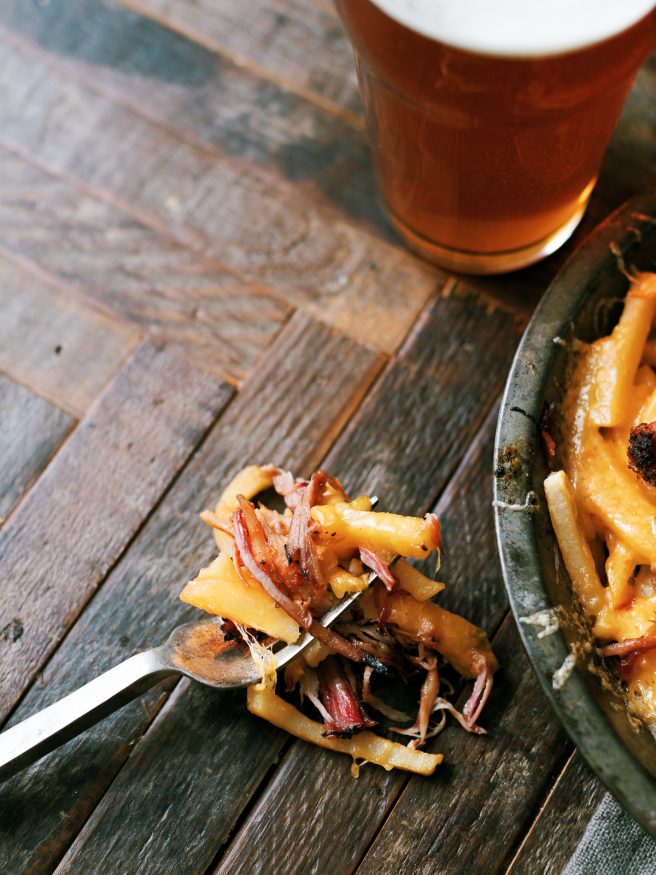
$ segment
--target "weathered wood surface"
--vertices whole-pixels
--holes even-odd
[[[74,292],[124,317],[145,332],[154,332],[181,346],[190,362],[237,382],[247,376],[291,312],[291,307],[254,284],[242,282],[206,258],[179,245],[100,200],[93,198],[66,180],[48,174],[7,151],[0,149],[0,249],[19,259],[24,266],[34,265],[58,288],[56,294],[69,299]],[[88,340],[102,351],[110,344],[98,343],[102,322]],[[44,350],[44,375],[51,374],[52,349]],[[63,337],[58,355],[71,355],[69,338]],[[84,349],[85,363],[91,375],[98,366]],[[88,395],[93,398],[102,384],[89,386]],[[36,305],[29,300],[20,312],[33,311]],[[73,368],[69,361],[63,367],[66,374]],[[78,393],[84,390],[83,380],[79,380]],[[57,286],[60,281],[66,284],[63,293]],[[15,361],[15,348],[7,352]],[[42,352],[42,334],[37,352]],[[32,349],[30,363],[37,357]]]
[[[229,155],[273,170],[321,203],[322,199],[352,220],[357,220],[388,238],[391,232],[376,197],[368,146],[361,124],[356,127],[341,117],[324,112],[320,107],[223,56],[219,60],[214,53],[157,22],[135,14],[116,5],[96,0],[53,0],[45,5],[26,6],[21,0],[6,0],[0,9],[0,21],[13,32],[32,41],[72,72],[79,71],[119,99],[155,121],[159,120]],[[237,15],[245,14],[247,9],[232,5]],[[353,69],[348,50],[348,69]]]
[[[316,102],[328,111],[337,112],[357,123],[361,112],[351,51],[340,24],[328,4],[298,0],[255,0],[248,5],[236,4],[228,0],[192,2],[188,0],[122,0],[126,6],[153,17],[210,49],[228,57],[268,79],[279,82],[283,87]]]
[[[11,435],[0,457],[0,516],[8,517],[0,537],[0,686],[2,714],[14,723],[128,655],[162,639],[174,624],[194,614],[176,600],[183,581],[212,556],[212,540],[195,517],[242,463],[275,460],[306,473],[323,460],[356,491],[376,490],[387,507],[415,513],[434,507],[445,522],[447,590],[440,600],[493,632],[503,668],[486,714],[488,738],[473,738],[451,725],[435,742],[448,761],[430,781],[366,767],[354,783],[348,760],[298,743],[244,712],[243,693],[222,696],[185,682],[160,686],[0,788],[0,871],[32,873],[104,871],[206,873],[289,871],[299,873],[560,872],[574,849],[602,791],[575,757],[543,701],[507,615],[492,533],[488,474],[496,401],[523,324],[572,244],[625,198],[656,181],[654,60],[642,69],[614,137],[586,221],[571,244],[542,264],[510,277],[457,280],[419,261],[398,245],[378,207],[348,45],[329,0],[193,0],[50,0],[46,4],[7,0],[0,8],[0,396],[0,433]],[[234,398],[222,378],[241,386]]]
[[[17,502],[45,466],[74,423],[72,417],[0,373],[0,527],[4,522],[7,516]]]
[[[82,416],[92,401],[120,368],[138,342],[139,334],[135,327],[84,305],[65,289],[0,255],[0,369],[54,404],[77,417]]]
[[[600,782],[590,771],[576,751],[569,758],[508,870],[509,875],[531,875],[538,872],[548,875],[560,875],[576,848],[584,833],[589,821],[606,792]]]
[[[122,371],[89,410],[83,421],[0,532],[0,552],[4,584],[0,626],[20,626],[21,634],[6,636],[0,644],[0,719],[4,719],[129,542],[230,395],[228,388],[150,341],[140,346]]]
[[[394,351],[443,275],[408,253],[343,220],[336,211],[309,198],[284,179],[192,141],[167,125],[157,125],[96,89],[82,69],[76,77],[34,45],[5,32],[0,37],[4,63],[0,72],[0,91],[8,96],[0,105],[0,142],[54,173],[75,179],[151,227],[174,236],[176,240],[219,261],[223,267],[250,282],[265,284],[287,301],[344,330],[356,339],[385,351]],[[25,123],[24,107],[28,101],[42,108]],[[114,132],[111,139],[95,135],[104,129]],[[71,141],[70,126],[74,124],[78,135]]]
[[[159,643],[176,624],[198,614],[176,599],[185,581],[212,558],[213,537],[197,517],[201,509],[212,505],[226,480],[246,463],[273,459],[302,471],[312,469],[356,408],[381,364],[379,357],[304,316],[295,316],[274,343],[260,372],[247,383],[199,448],[47,665],[42,680],[31,689],[13,718],[19,720],[139,649]],[[139,809],[134,837],[137,843],[150,816],[164,848],[145,850],[136,871],[167,872],[161,854],[164,849],[175,858],[180,846],[171,839],[182,834],[155,826],[169,803],[180,807],[178,829],[197,836],[193,843],[211,856],[222,816],[231,823],[244,803],[242,783],[257,785],[284,739],[281,733],[245,714],[243,692],[226,695],[184,684],[156,727],[155,760],[130,760],[129,771],[111,790],[125,784],[124,801],[130,810]],[[157,690],[117,714],[0,789],[0,868],[4,871],[51,871],[106,791],[161,702]],[[108,871],[130,871],[135,848],[118,829],[119,842],[103,849]],[[194,803],[201,791],[208,795],[209,811]],[[150,804],[149,780],[160,792],[157,804]],[[159,808],[159,801],[170,792],[175,796]],[[176,784],[161,787],[166,774]],[[118,812],[110,806],[108,818],[111,822]],[[84,863],[76,863],[72,871],[84,871]],[[191,851],[185,872],[192,872]],[[139,763],[140,777],[132,776]]]

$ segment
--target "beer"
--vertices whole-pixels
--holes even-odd
[[[549,254],[565,241],[581,219],[597,177],[603,154],[637,70],[656,43],[655,0],[371,0],[337,0],[338,9],[354,48],[359,84],[379,187],[392,222],[411,247],[437,263],[466,272],[491,273],[519,268]]]

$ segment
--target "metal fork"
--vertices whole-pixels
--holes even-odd
[[[168,676],[181,674],[212,687],[224,689],[246,686],[260,679],[260,673],[247,650],[241,647],[218,652],[220,619],[211,617],[177,627],[163,645],[134,655],[58,701],[29,717],[0,734],[0,780],[6,779],[79,734]],[[315,639],[305,631],[296,643],[284,647],[275,653],[276,664],[279,669],[305,649]],[[328,626],[350,606],[360,593],[355,593],[344,598],[320,619],[321,625]]]

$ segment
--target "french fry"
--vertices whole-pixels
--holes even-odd
[[[544,487],[551,519],[564,562],[576,593],[590,614],[596,615],[602,607],[605,601],[604,589],[599,578],[590,547],[579,522],[579,514],[572,484],[564,471],[560,470],[552,473],[545,480]]]
[[[308,646],[303,653],[303,659],[308,666],[315,668],[319,665],[321,661],[331,655],[333,652],[330,648],[321,642],[315,639]]]
[[[348,593],[360,592],[367,588],[369,584],[369,574],[357,576],[338,566],[328,573],[328,579],[329,585],[336,597],[340,599]]]
[[[637,599],[622,610],[617,610],[611,605],[604,606],[596,617],[594,629],[595,636],[604,639],[622,641],[641,637],[652,630],[656,613],[656,595],[645,598]]]
[[[376,620],[381,606],[379,599],[384,598],[387,622],[397,626],[413,637],[434,642],[437,649],[457,671],[465,677],[471,678],[477,675],[478,657],[489,659],[491,664],[496,664],[485,632],[459,615],[454,614],[429,601],[419,602],[408,593],[398,590],[389,594],[379,589],[371,588],[361,598],[361,605],[365,617],[370,620]]]
[[[237,505],[236,497],[240,494],[244,495],[249,500],[259,493],[271,487],[274,480],[270,469],[266,469],[256,465],[250,465],[240,470],[224,490],[215,508],[214,512],[218,518],[228,526],[231,526],[232,516]],[[214,535],[219,550],[232,555],[233,545],[233,537],[215,528]]]
[[[245,572],[250,585],[246,587],[235,571],[232,560],[226,553],[222,553],[207,567],[202,569],[195,579],[186,584],[180,595],[181,600],[208,612],[256,629],[288,643],[293,643],[299,638],[300,627],[281,609],[277,607],[273,600],[257,581]]]
[[[324,736],[325,726],[307,717],[265,685],[259,684],[248,687],[247,692],[247,707],[249,711],[291,734],[316,745],[379,765],[388,770],[397,768],[423,775],[431,775],[442,761],[443,756],[412,749],[369,732],[361,732],[349,739],[343,739]]]
[[[419,601],[425,601],[431,599],[445,588],[445,585],[424,575],[403,559],[399,559],[393,566],[392,571],[399,581],[399,586]]]
[[[579,482],[577,486],[580,496],[588,512],[598,518],[604,527],[625,543],[644,564],[656,565],[656,498],[640,482],[635,474],[627,466],[626,455],[618,459],[618,452],[595,430],[591,430],[587,437],[587,449],[581,467]]]
[[[631,390],[642,356],[642,350],[649,334],[656,309],[656,299],[627,296],[620,320],[610,335],[595,342],[591,349],[592,362],[597,376],[589,402],[588,413],[590,421],[599,427],[615,427],[626,419],[631,397]]]
[[[322,527],[325,539],[331,539],[343,549],[360,545],[374,551],[386,551],[392,554],[415,558],[424,558],[438,546],[434,530],[428,520],[388,513],[360,510],[347,503],[338,503],[331,506],[316,506],[312,508],[312,517]]]
[[[656,373],[649,367],[641,365],[637,371],[635,381],[630,390],[626,405],[626,417],[610,432],[611,436],[619,438],[626,443],[632,427],[640,422],[650,421],[654,418],[645,420],[642,415],[653,406],[656,412]]]
[[[632,581],[636,567],[639,563],[639,559],[623,541],[617,538],[614,533],[609,532],[606,538],[608,553],[605,567],[608,584],[610,601],[613,608],[624,606],[629,602],[634,593]]]
[[[637,425],[643,423],[650,423],[656,420],[656,386],[651,394],[645,398],[641,407],[636,416],[632,425]]]

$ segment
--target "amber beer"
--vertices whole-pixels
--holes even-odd
[[[379,187],[393,222],[410,247],[443,266],[474,273],[495,273],[525,266],[556,250],[570,235],[583,215],[598,174],[603,154],[637,70],[656,43],[655,0],[360,0],[337,0],[338,9],[354,48],[358,78]]]

